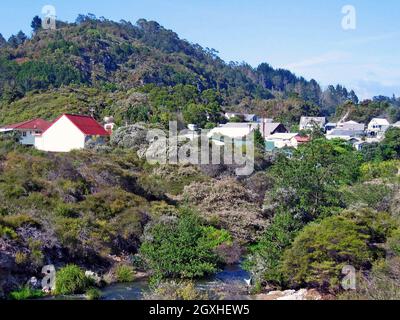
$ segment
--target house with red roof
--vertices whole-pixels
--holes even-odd
[[[11,132],[18,132],[20,135],[19,142],[24,145],[28,145],[32,146],[35,145],[35,137],[41,134],[48,129],[51,123],[39,118],[39,119],[30,120],[14,124],[6,125],[0,128],[0,132],[4,133]]]
[[[106,131],[102,125],[98,123],[95,119],[89,116],[68,114],[63,114],[50,124],[47,129],[35,137],[35,147],[40,150],[50,152],[68,152],[85,148],[89,142],[99,144],[103,144],[110,135],[110,132]]]

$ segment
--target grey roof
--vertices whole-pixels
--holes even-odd
[[[364,130],[352,130],[338,129],[334,129],[328,134],[331,136],[345,136],[354,137],[359,136],[364,134]]]
[[[254,127],[258,127],[259,125],[258,123],[254,123],[240,122],[241,123],[235,122],[228,122],[228,123],[221,125],[218,127],[233,128],[241,128]]]
[[[243,114],[245,121],[250,121],[248,122],[252,121],[256,118],[258,117],[254,114]]]
[[[339,123],[338,124],[338,128],[342,129],[343,130],[348,130],[361,131],[365,130],[365,126],[363,123],[359,123],[352,121],[347,121],[349,122]]]
[[[283,124],[279,123],[264,123],[262,124],[261,125],[261,130],[264,130],[264,136],[269,136],[281,125]]]

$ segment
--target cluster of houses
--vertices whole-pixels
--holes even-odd
[[[299,133],[291,133],[282,123],[276,122],[272,119],[262,118],[252,114],[225,113],[226,120],[239,119],[243,119],[243,122],[229,122],[225,124],[221,124],[209,132],[209,137],[214,138],[217,143],[223,144],[221,137],[226,136],[232,139],[240,139],[245,137],[255,130],[259,130],[265,140],[266,148],[267,151],[272,151],[276,149],[291,148],[296,148],[300,145],[310,141],[309,136]],[[336,123],[328,122],[325,117],[301,117],[299,125],[299,132],[306,132],[310,130],[319,129],[324,132],[327,139],[341,139],[346,141],[353,145],[357,150],[361,150],[365,144],[369,143],[378,142],[384,139],[385,133],[391,126],[400,127],[400,122],[391,125],[388,120],[383,118],[373,118],[368,125],[351,121],[346,121],[344,119]]]
[[[391,126],[400,128],[400,122],[391,125],[386,118],[373,118],[368,125],[351,121],[345,121],[345,118],[336,123],[328,122],[325,117],[301,117],[299,125],[299,133],[292,133],[281,123],[269,118],[263,118],[253,114],[225,113],[225,117],[228,123],[219,125],[208,132],[208,138],[218,145],[224,145],[226,137],[239,141],[258,129],[265,141],[266,151],[287,148],[296,148],[300,145],[310,141],[310,136],[304,133],[310,130],[319,129],[324,132],[327,139],[342,139],[353,145],[357,150],[361,150],[365,144],[380,141],[384,138],[386,132]],[[17,132],[21,144],[35,147],[36,149],[49,152],[69,152],[73,150],[86,148],[90,144],[104,144],[114,129],[113,117],[104,118],[105,123],[103,126],[92,117],[83,115],[63,114],[52,122],[48,122],[42,119],[36,119],[0,127],[0,133]],[[194,138],[197,134],[197,127],[190,124],[188,138]]]
[[[249,115],[245,114],[240,116],[240,118],[252,120],[248,122],[230,122],[220,125],[209,132],[208,135],[216,144],[223,144],[224,137],[237,140],[242,139],[254,131],[258,129],[265,140],[266,150],[271,151],[277,148],[279,149],[287,147],[292,147],[297,148],[299,144],[305,143],[309,142],[309,138],[296,133],[290,133],[283,123],[276,122],[272,119],[268,118],[261,118],[254,115]],[[225,115],[227,120],[232,120],[232,117],[239,118],[239,115],[230,113]]]

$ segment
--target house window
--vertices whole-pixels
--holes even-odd
[[[27,136],[27,132],[23,132],[22,135],[24,137],[26,137]]]

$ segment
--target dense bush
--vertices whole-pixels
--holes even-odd
[[[366,163],[361,166],[361,176],[363,180],[382,179],[392,179],[399,173],[400,167],[400,161],[396,161],[392,160],[393,161],[374,162]]]
[[[132,266],[124,265],[118,265],[115,270],[115,275],[117,282],[124,283],[131,282],[134,280],[135,274],[134,276],[134,271]]]
[[[210,239],[209,234],[206,233],[199,220],[193,213],[185,209],[180,218],[170,218],[162,220],[158,223],[151,227],[140,249],[141,253],[146,259],[151,269],[155,272],[156,276],[163,277],[189,278],[200,277],[213,272],[217,270],[217,261],[213,246],[216,243],[214,239]]]
[[[282,284],[283,278],[281,267],[281,259],[285,249],[291,244],[296,234],[300,228],[300,223],[294,219],[292,215],[287,213],[283,214],[277,214],[272,221],[271,225],[267,227],[265,233],[257,244],[251,247],[250,252],[244,264],[245,268],[251,272],[257,282],[267,281],[272,284],[278,285]]]
[[[379,260],[375,262],[371,270],[368,274],[359,274],[357,278],[357,290],[345,292],[338,296],[338,299],[343,300],[381,300],[385,301],[390,300],[400,300],[400,257],[393,257],[386,260]]]
[[[102,295],[101,291],[99,289],[95,288],[89,288],[86,292],[85,294],[88,300],[97,300],[101,299]]]
[[[56,281],[56,294],[63,295],[75,294],[84,293],[87,288],[93,285],[93,280],[85,276],[85,272],[79,267],[75,265],[68,265],[58,271],[57,270]]]
[[[285,156],[280,157],[275,165],[271,167],[271,172],[274,177],[276,182],[275,187],[270,197],[279,201],[280,199],[275,194],[284,191],[289,192],[293,195],[291,200],[276,204],[285,212],[291,212],[305,223],[312,221],[320,217],[329,216],[332,212],[337,211],[344,207],[339,188],[340,186],[353,183],[358,179],[359,173],[360,157],[349,145],[342,141],[328,141],[324,139],[318,139],[310,143],[302,146],[296,151],[291,159],[287,159]],[[277,201],[272,200],[273,203]]]
[[[346,265],[350,265],[358,269],[368,269],[374,260],[380,257],[384,253],[375,244],[384,243],[391,231],[393,223],[388,215],[367,209],[348,211],[340,215],[323,219],[321,222],[308,225],[298,234],[290,248],[285,251],[282,261],[282,270],[288,284],[293,287],[308,286],[318,287],[324,289],[335,290],[339,289],[342,268]]]
[[[10,298],[14,300],[24,300],[35,299],[40,298],[44,296],[44,294],[41,290],[35,289],[30,288],[29,286],[25,286],[20,289],[16,291],[11,292],[10,294]]]

